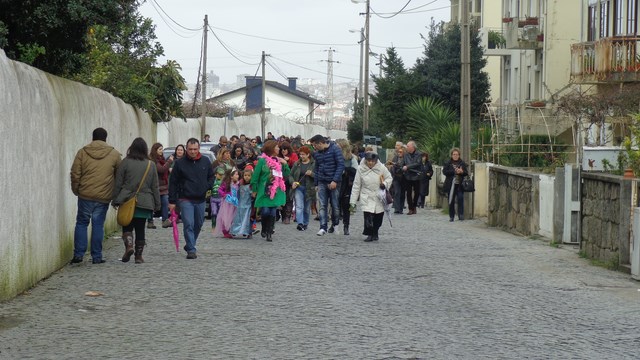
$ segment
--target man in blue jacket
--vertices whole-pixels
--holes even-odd
[[[194,138],[190,138],[187,142],[186,147],[186,155],[175,162],[169,181],[169,211],[173,210],[177,206],[179,207],[181,216],[183,223],[183,230],[186,243],[184,249],[187,253],[187,259],[197,259],[196,245],[197,239],[203,225],[205,216],[205,200],[207,191],[213,187],[214,175],[210,160],[207,156],[202,156],[199,150],[200,144],[198,140]]]
[[[315,161],[314,178],[315,187],[318,192],[318,197],[320,204],[320,209],[318,210],[320,223],[320,229],[316,235],[323,236],[328,232],[333,233],[335,227],[339,225],[339,195],[340,183],[344,169],[344,158],[341,150],[339,146],[333,142],[328,141],[324,136],[319,134],[312,137],[310,140],[316,151],[314,154]],[[332,223],[331,227],[327,228],[328,223],[327,204],[329,200],[331,202],[332,210]]]

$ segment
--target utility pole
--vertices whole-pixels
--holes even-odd
[[[363,144],[365,143],[365,139],[366,131],[369,125],[369,59],[370,37],[370,0],[366,0],[365,27],[365,44],[364,65],[364,69],[363,102],[364,100],[363,109]]]
[[[203,37],[204,41],[203,52],[202,80],[201,90],[202,92],[202,105],[201,112],[202,114],[200,139],[203,139],[206,132],[206,77],[207,72],[206,68],[207,58],[207,43],[208,21],[208,15],[205,15],[204,20],[204,32]]]
[[[461,1],[462,6],[461,23],[461,97],[460,111],[461,121],[460,148],[462,153],[461,158],[466,160],[467,164],[471,159],[470,116],[470,34],[468,1]]]
[[[339,63],[339,61],[333,61],[333,53],[336,51],[330,48],[329,47],[328,53],[328,57],[327,64],[328,68],[327,73],[327,102],[328,106],[327,119],[326,123],[327,129],[331,129],[333,126],[333,102],[334,98],[333,93],[333,63]]]
[[[261,117],[261,138],[265,140],[265,130],[266,116],[265,112],[266,108],[265,106],[266,94],[266,90],[265,67],[265,59],[266,55],[264,51],[262,51],[261,61],[262,65],[262,91],[261,98],[262,96]]]
[[[364,32],[364,28],[360,28],[360,56],[359,83],[359,91],[361,97],[363,93],[363,63],[364,49],[365,37]],[[357,98],[356,101],[357,103]]]

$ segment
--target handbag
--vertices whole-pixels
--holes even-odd
[[[388,189],[385,188],[385,195],[386,203],[388,204],[392,204],[393,202],[393,197]]]
[[[135,208],[137,203],[137,196],[146,177],[150,168],[151,162],[152,161],[148,161],[147,167],[134,196],[120,205],[117,211],[117,223],[121,226],[128,226],[131,222],[133,218],[135,212]]]
[[[468,176],[463,179],[461,185],[464,193],[465,192],[474,192],[475,190],[475,188],[473,180],[469,177]]]

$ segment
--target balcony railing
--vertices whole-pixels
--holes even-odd
[[[543,19],[536,18],[503,18],[503,26],[507,49],[541,49],[544,39],[542,34],[543,24]]]
[[[613,38],[606,38],[593,42],[584,42],[571,45],[571,80],[575,83],[602,83],[625,82],[633,82],[640,81],[640,37],[617,37]]]

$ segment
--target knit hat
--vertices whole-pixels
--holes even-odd
[[[225,173],[225,170],[223,166],[218,166],[215,171],[215,173],[222,175],[226,174]]]

